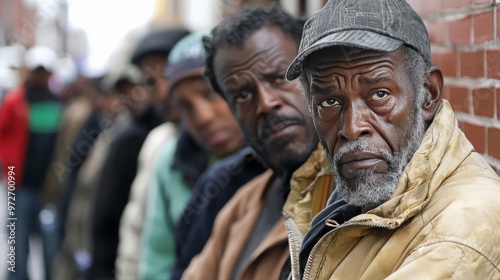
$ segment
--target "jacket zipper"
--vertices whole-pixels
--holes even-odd
[[[320,239],[314,246],[309,255],[304,272],[304,276],[303,279],[310,279],[310,277],[312,266],[312,262],[317,252],[319,245],[335,231],[338,231],[339,229],[351,226],[365,226],[383,228],[391,228],[392,221],[389,225],[382,225],[377,223],[369,222],[347,222],[340,225],[334,220],[327,219],[325,222],[326,225],[334,228],[328,232],[322,237]]]
[[[298,257],[298,253],[299,253],[302,241],[301,235],[296,227],[295,222],[285,213],[283,213],[287,220],[285,224],[287,230],[289,242],[291,269],[290,276],[291,274],[291,279],[296,280],[300,280],[300,267]]]

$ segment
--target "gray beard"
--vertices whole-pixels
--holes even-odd
[[[414,119],[409,116],[406,127],[411,128],[414,122],[414,128],[410,133],[406,132],[406,138],[400,152],[392,154],[389,150],[378,147],[374,147],[367,138],[362,137],[354,141],[350,141],[343,145],[333,157],[328,152],[327,157],[332,164],[335,177],[335,187],[347,203],[364,208],[372,209],[389,200],[394,193],[396,189],[404,168],[408,164],[420,145],[424,136],[426,130],[426,126],[421,106],[414,106],[413,113]],[[354,173],[358,179],[356,185],[351,185],[347,179],[342,174],[340,170],[340,159],[345,155],[357,151],[371,151],[380,154],[388,164],[389,169],[387,173],[379,174],[375,174],[375,169],[366,169],[354,171]]]

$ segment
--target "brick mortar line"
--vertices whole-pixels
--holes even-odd
[[[444,19],[450,21],[459,20],[471,15],[481,14],[482,13],[489,10],[496,10],[498,4],[490,3],[486,4],[476,5],[453,9],[448,11],[431,14],[422,15],[422,19],[425,21],[429,20],[430,21],[440,20]]]
[[[469,106],[468,110],[470,110],[468,111],[473,113],[469,114],[473,117],[475,112],[474,103],[474,99],[471,88],[470,90],[469,88],[467,91],[467,97]],[[450,94],[451,96],[451,91]]]
[[[497,40],[500,40],[500,38],[497,37],[498,26],[497,13],[497,9],[496,6],[493,10],[493,20],[494,24],[493,28],[494,36],[494,41],[497,42]],[[498,3],[496,5],[498,6],[499,1],[495,1]]]
[[[455,112],[455,113],[457,120],[466,123],[484,127],[487,128],[493,128],[500,129],[500,122],[499,120],[495,120],[491,118],[486,117],[482,117],[474,115],[461,112]]]
[[[500,93],[500,89],[494,92],[493,100],[494,102],[494,118],[498,120],[500,120],[500,111],[499,113],[500,108],[498,108],[497,104],[499,104],[498,99],[497,101],[498,96],[497,92]]]
[[[494,100],[494,115],[495,119],[500,120],[500,111],[499,113],[500,108],[496,105],[499,104],[499,101],[497,100],[500,93],[500,89],[494,91],[493,102]],[[497,94],[495,93],[499,93],[499,94]]]
[[[467,45],[457,45],[447,44],[445,45],[433,43],[432,44],[431,46],[433,51],[439,50],[440,51],[465,52],[469,52],[485,50],[486,51],[491,50],[495,50],[500,49],[499,41],[498,43],[493,40],[485,42],[479,44]]]
[[[454,45],[450,43],[451,44],[442,44],[432,43],[431,47],[432,46],[433,50],[436,49],[445,49],[455,51],[467,51],[488,50],[494,50],[499,48],[500,46],[495,40],[491,40],[489,41],[488,41],[476,44],[464,45]]]
[[[457,78],[453,77],[444,77],[444,85],[448,86],[452,85],[470,88],[470,89],[485,88],[500,88],[500,80],[493,79],[489,78],[477,78],[461,77]]]

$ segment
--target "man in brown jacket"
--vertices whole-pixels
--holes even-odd
[[[318,140],[297,84],[284,80],[287,67],[297,53],[298,44],[302,29],[302,22],[296,20],[277,7],[257,7],[247,9],[229,18],[214,29],[212,33],[212,39],[206,39],[205,46],[208,54],[207,61],[207,73],[214,89],[225,98],[249,143],[268,165],[270,169],[241,188],[218,215],[210,238],[201,254],[194,258],[184,274],[182,279],[278,279],[282,267],[289,255],[287,235],[282,210],[290,189],[290,179],[293,172],[303,164],[317,147]]]

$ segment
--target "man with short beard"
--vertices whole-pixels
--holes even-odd
[[[326,203],[334,181],[328,176],[308,177],[300,175],[306,170],[315,170],[323,154],[318,145],[318,138],[297,84],[284,80],[287,67],[296,55],[302,30],[303,22],[292,17],[277,6],[247,8],[225,20],[213,30],[211,39],[206,38],[205,47],[207,54],[207,74],[214,90],[226,100],[248,143],[269,167],[267,171],[240,188],[219,213],[213,226],[212,233],[201,253],[192,260],[181,279],[227,280],[232,279],[279,279],[282,268],[289,256],[289,246],[298,246],[295,239],[289,244],[282,211],[284,206],[290,220],[295,213],[296,237],[302,234],[315,213],[312,206],[323,207]],[[299,181],[301,189],[295,188]]]
[[[449,103],[441,99],[443,79],[440,69],[432,64],[429,35],[421,19],[404,0],[331,0],[306,23],[298,55],[289,67],[286,76],[290,80],[300,77],[300,83],[321,142],[333,167],[337,187],[329,201],[329,206],[314,218],[311,229],[305,238],[300,255],[300,265],[291,269],[305,279],[500,279],[500,234],[496,229],[500,224],[497,214],[500,210],[500,179],[458,128],[457,121]]]

